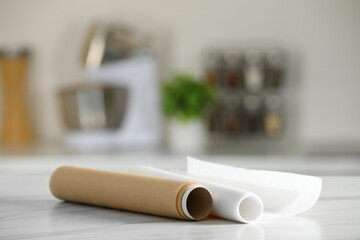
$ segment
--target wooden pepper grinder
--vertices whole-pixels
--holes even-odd
[[[1,143],[7,145],[22,145],[30,143],[33,138],[27,110],[26,91],[26,79],[30,55],[28,51],[23,50],[15,52],[0,51],[0,77],[2,85],[2,120]]]

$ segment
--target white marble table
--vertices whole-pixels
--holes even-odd
[[[356,157],[335,157],[330,159],[317,157],[229,157],[215,156],[209,157],[203,156],[202,159],[238,166],[289,171],[323,176],[323,191],[319,202],[309,211],[298,216],[267,221],[263,220],[253,224],[241,224],[211,217],[199,222],[190,222],[124,211],[89,206],[59,201],[52,197],[48,189],[48,181],[50,173],[58,166],[66,164],[112,170],[122,170],[132,165],[143,164],[167,168],[184,168],[183,157],[141,153],[143,154],[127,154],[104,156],[99,155],[87,156],[73,156],[69,155],[47,156],[0,157],[0,239],[244,239],[248,240],[257,239],[360,239],[360,159]]]

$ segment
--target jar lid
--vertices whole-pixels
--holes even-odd
[[[13,58],[22,57],[26,57],[30,55],[30,50],[27,48],[0,48],[0,57],[3,58]]]

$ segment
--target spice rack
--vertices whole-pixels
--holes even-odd
[[[208,132],[212,135],[223,137],[248,138],[254,137],[263,138],[278,138],[283,135],[284,131],[284,96],[283,98],[285,71],[285,54],[283,50],[272,48],[270,49],[246,49],[242,51],[238,50],[211,50],[206,52],[204,60],[204,81],[215,89],[217,94],[217,99],[214,107],[209,112],[207,118],[207,126]]]

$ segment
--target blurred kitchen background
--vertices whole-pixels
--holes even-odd
[[[292,1],[274,0],[270,1],[230,0],[221,1],[205,0],[190,1],[142,0],[44,1],[0,0],[1,154],[115,152],[150,151],[175,154],[349,154],[360,154],[360,0],[334,1]]]

